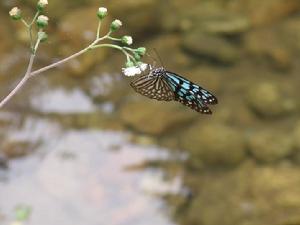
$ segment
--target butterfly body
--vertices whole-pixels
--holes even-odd
[[[154,68],[153,70],[150,66],[150,71],[148,75],[143,75],[132,81],[131,84],[135,91],[147,97],[161,101],[170,101],[174,100],[179,102],[189,107],[198,112],[206,114],[212,114],[211,110],[206,106],[209,104],[217,104],[217,98],[212,94],[208,91],[190,81],[179,75],[172,72],[166,70],[162,67]]]

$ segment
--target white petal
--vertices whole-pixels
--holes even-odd
[[[140,74],[141,72],[141,70],[139,68],[135,67],[130,67],[128,68],[122,68],[122,71],[125,76],[133,76],[137,74]]]
[[[148,65],[149,64],[144,63],[139,66],[139,67],[141,71],[145,71],[147,69]]]

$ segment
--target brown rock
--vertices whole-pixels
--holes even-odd
[[[286,133],[282,132],[278,132],[271,130],[263,130],[261,131],[255,132],[254,134],[249,137],[249,148],[254,157],[260,161],[265,162],[275,162],[284,158],[292,154],[293,150],[293,141],[291,137],[286,135]]]
[[[187,112],[187,109],[177,103],[165,102],[160,102],[153,100],[149,100],[144,98],[140,101],[128,102],[122,106],[120,114],[121,120],[127,125],[138,131],[154,135],[161,135],[167,132],[171,132],[177,128],[181,127],[189,123],[195,119],[199,114],[195,112]]]
[[[282,89],[275,83],[267,82],[263,82],[265,83],[260,83],[249,87],[248,102],[250,107],[261,116],[267,117],[282,116],[294,111],[296,108],[296,102],[292,99],[285,97]]]
[[[235,165],[241,162],[245,157],[245,152],[244,137],[240,132],[233,128],[227,127],[229,126],[210,124],[204,126],[203,123],[199,123],[188,129],[182,136],[181,139],[181,148],[188,150],[191,155],[192,162],[195,159],[203,162],[210,165]]]

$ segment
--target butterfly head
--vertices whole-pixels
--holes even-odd
[[[166,70],[162,67],[158,67],[151,70],[151,75],[156,76],[161,76],[165,74],[166,72]]]

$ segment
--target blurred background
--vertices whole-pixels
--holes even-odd
[[[91,0],[49,0],[46,14],[50,17],[49,42],[40,46],[35,68],[39,68],[82,49],[94,38],[97,25],[96,12],[100,6],[108,7],[109,14],[104,27],[108,27],[112,19],[118,18],[124,23],[119,35],[133,35],[135,47],[144,46],[155,56],[151,49],[157,49],[166,68],[184,76],[216,94],[220,103],[212,108],[213,116],[201,115],[175,102],[159,102],[148,99],[134,92],[129,85],[131,79],[120,74],[124,61],[124,56],[115,50],[103,49],[89,53],[60,67],[49,71],[31,80],[0,112],[0,224],[13,224],[18,221],[25,224],[62,225],[104,224],[115,225],[221,225],[300,225],[300,112],[299,103],[300,91],[300,0],[109,0],[105,1]],[[17,4],[24,12],[25,19],[34,13],[36,0],[19,1],[13,0],[1,0],[0,5],[0,97],[5,97],[21,78],[25,71],[28,59],[28,38],[22,23],[9,20],[8,11]]]

